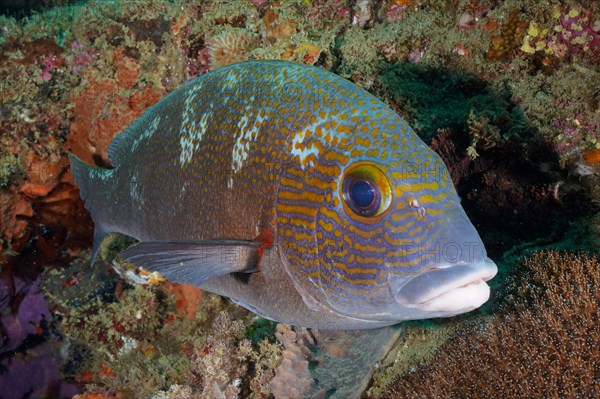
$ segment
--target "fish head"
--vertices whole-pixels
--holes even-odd
[[[382,217],[383,245],[389,250],[384,258],[383,267],[390,293],[394,301],[394,313],[413,319],[454,316],[478,308],[490,298],[490,287],[485,283],[497,274],[497,266],[487,255],[483,242],[463,209],[447,169],[440,157],[423,143],[414,143],[409,162],[392,163],[385,174],[389,180],[393,192],[387,215]]]
[[[283,256],[283,262],[304,302],[313,309],[330,311],[350,318],[383,324],[391,324],[405,320],[452,316],[475,309],[488,300],[491,291],[485,282],[497,274],[497,267],[488,257],[480,237],[462,208],[448,171],[441,158],[422,142],[398,116],[395,124],[388,124],[388,130],[373,135],[368,128],[363,136],[355,137],[349,151],[343,152],[343,143],[325,148],[301,169],[296,167],[284,172],[285,184],[279,187],[278,198],[279,238]],[[392,129],[393,125],[400,126],[403,131],[396,135]]]

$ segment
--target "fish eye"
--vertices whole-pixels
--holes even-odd
[[[379,208],[381,203],[381,194],[379,189],[374,182],[366,178],[353,176],[348,176],[344,181],[345,188],[343,190],[345,203],[357,214],[363,216],[374,216]]]
[[[368,218],[380,215],[386,211],[391,203],[391,186],[386,176],[381,169],[374,165],[365,163],[362,163],[349,167],[343,178],[341,192],[344,203],[351,215]]]

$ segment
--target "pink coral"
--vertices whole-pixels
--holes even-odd
[[[349,6],[340,0],[333,0],[329,1],[325,0],[315,0],[310,3],[311,5],[306,14],[308,21],[314,26],[320,28],[330,28],[334,26],[339,22],[349,19],[353,14]]]
[[[258,8],[264,4],[268,2],[268,0],[252,0],[253,5]]]
[[[276,398],[281,398],[298,399],[306,397],[309,392],[314,382],[309,370],[309,360],[311,356],[309,345],[314,344],[311,340],[310,334],[303,328],[299,332],[293,331],[288,325],[278,324],[275,335],[285,348],[283,352],[283,360],[280,366],[276,370],[276,376],[271,382],[272,392]]]
[[[88,49],[85,44],[79,41],[73,41],[71,44],[71,49],[73,53],[73,58],[71,62],[71,72],[77,75],[81,75],[85,68],[92,63],[97,54],[96,52],[91,49]]]
[[[557,34],[549,37],[547,45],[559,58],[568,57],[572,55],[582,55],[588,57],[598,58],[598,53],[600,50],[600,33],[596,31],[590,22],[589,16],[584,11],[574,8],[561,14],[559,18],[559,22],[553,29]]]
[[[403,15],[406,8],[406,6],[398,3],[392,3],[386,13],[387,20],[391,22],[393,21],[397,21],[401,20]]]
[[[42,80],[46,81],[52,79],[52,71],[56,68],[64,65],[65,63],[63,59],[62,59],[60,55],[56,55],[52,54],[54,55],[49,55],[44,58],[41,63],[42,67],[42,70],[39,76]]]
[[[600,138],[600,114],[596,113],[591,115],[584,113],[578,113],[573,117],[568,119],[557,124],[560,130],[560,134],[555,138],[554,148],[558,154],[562,157],[579,153],[585,147],[585,143],[592,143],[597,142]]]

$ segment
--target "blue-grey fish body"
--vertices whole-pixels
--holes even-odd
[[[317,68],[276,61],[261,61],[236,64],[211,72],[187,83],[152,107],[110,143],[109,157],[114,169],[93,168],[72,156],[72,172],[95,222],[94,256],[101,239],[109,232],[125,233],[141,242],[123,253],[123,258],[176,281],[185,282],[228,297],[264,317],[303,327],[350,329],[373,328],[411,319],[449,316],[475,309],[488,299],[489,289],[485,282],[496,274],[496,266],[488,259],[479,236],[464,213],[445,166],[398,115],[378,99],[344,79]],[[273,233],[272,244],[265,232]]]

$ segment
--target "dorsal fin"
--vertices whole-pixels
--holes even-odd
[[[124,159],[128,158],[131,153],[142,140],[151,136],[159,127],[161,120],[167,109],[172,108],[172,102],[177,100],[179,90],[176,90],[165,97],[158,102],[147,109],[140,117],[135,120],[119,134],[113,138],[108,148],[108,156],[113,168],[119,166]]]
[[[134,142],[140,139],[144,133],[151,125],[155,111],[153,106],[140,117],[134,121],[126,128],[122,132],[115,136],[109,145],[108,150],[108,157],[113,167],[119,166],[123,159],[127,158],[131,152]]]
[[[108,149],[108,156],[111,163],[113,167],[117,167],[125,156],[126,150],[131,147],[130,142],[133,137],[133,133],[137,133],[137,129],[133,129],[133,125],[139,120],[136,120],[128,127],[116,136],[113,139],[110,143]]]

